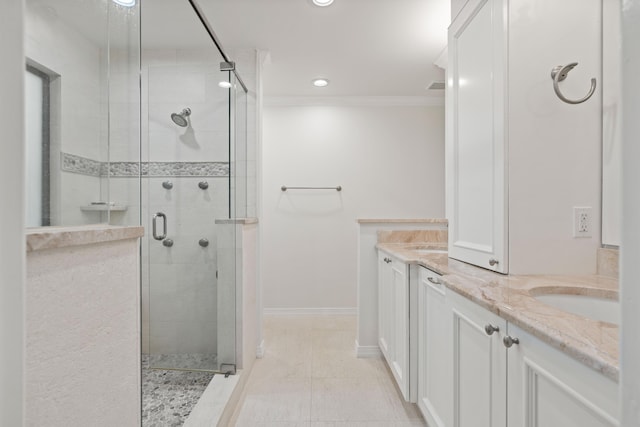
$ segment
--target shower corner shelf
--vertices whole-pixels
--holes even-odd
[[[105,212],[108,210],[112,212],[123,212],[127,211],[128,207],[123,205],[111,205],[103,204],[95,205],[94,204],[90,205],[81,206],[79,210],[86,212]]]

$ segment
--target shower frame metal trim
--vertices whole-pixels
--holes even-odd
[[[41,218],[42,226],[51,226],[51,165],[50,167],[51,155],[50,151],[51,147],[51,76],[36,66],[27,58],[25,70],[30,73],[41,79],[42,83],[42,132],[41,136],[42,142],[42,157],[41,198]]]
[[[220,53],[224,59],[226,63],[233,63],[233,62],[226,53],[223,48],[222,44],[216,34],[211,25],[206,18],[203,11],[195,0],[188,0],[195,12],[198,17],[204,26],[207,32],[218,49]],[[245,92],[248,93],[248,90],[242,79],[235,68],[233,67],[232,71]]]

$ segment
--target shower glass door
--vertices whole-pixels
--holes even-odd
[[[232,174],[233,112],[229,87],[222,82],[230,83],[228,71],[220,72],[220,63],[224,60],[190,7],[182,2],[163,2],[164,7],[175,8],[169,14],[171,22],[153,24],[165,33],[146,40],[143,35],[142,78],[143,102],[142,109],[143,127],[142,216],[147,232],[142,252],[143,262],[143,354],[147,355],[150,368],[226,372],[233,370],[236,363],[235,227],[225,228],[235,205]]]

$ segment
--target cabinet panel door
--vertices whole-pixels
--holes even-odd
[[[392,264],[392,271],[393,315],[392,313],[394,327],[393,334],[394,339],[393,346],[391,353],[392,363],[390,364],[391,370],[396,380],[405,400],[409,400],[409,315],[409,287],[407,270],[408,266],[401,262],[394,260]]]
[[[507,247],[507,180],[505,129],[506,63],[504,58],[506,49],[505,24],[506,4],[501,0],[469,0],[449,29],[450,66],[447,71],[447,215],[449,219],[449,256],[489,269],[504,273],[508,272]]]
[[[453,314],[453,341],[454,361],[453,365],[454,391],[454,427],[497,427],[506,425],[506,351],[501,341],[501,332],[506,330],[506,321],[481,307],[450,291]],[[500,329],[488,336],[484,327],[489,324]]]
[[[613,381],[536,338],[513,325],[509,324],[509,335],[519,339],[520,344],[508,349],[508,390],[509,394],[508,409],[508,427],[560,426],[565,427],[612,427],[620,425],[617,420],[618,408],[618,384]]]
[[[443,283],[438,283],[440,275],[436,274],[425,268],[420,268],[420,275],[418,289],[418,405],[429,426],[436,427],[445,427],[452,426],[453,409],[453,366],[452,312],[446,300],[446,289]]]
[[[381,351],[389,363],[391,363],[391,356],[390,352],[393,346],[392,340],[393,338],[393,320],[391,314],[393,301],[392,286],[391,266],[384,260],[388,258],[384,253],[378,252],[378,343]]]

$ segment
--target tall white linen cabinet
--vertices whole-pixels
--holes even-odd
[[[595,274],[596,250],[600,243],[602,104],[601,80],[602,72],[602,0],[469,0],[453,21],[449,30],[447,82],[447,216],[449,220],[449,257],[505,274]],[[597,82],[593,96],[581,104],[570,104],[562,101],[554,92],[551,71],[555,66],[579,63],[558,86],[568,99],[580,99],[589,92],[592,78]],[[574,236],[574,212],[576,207],[590,209],[590,237]]]

